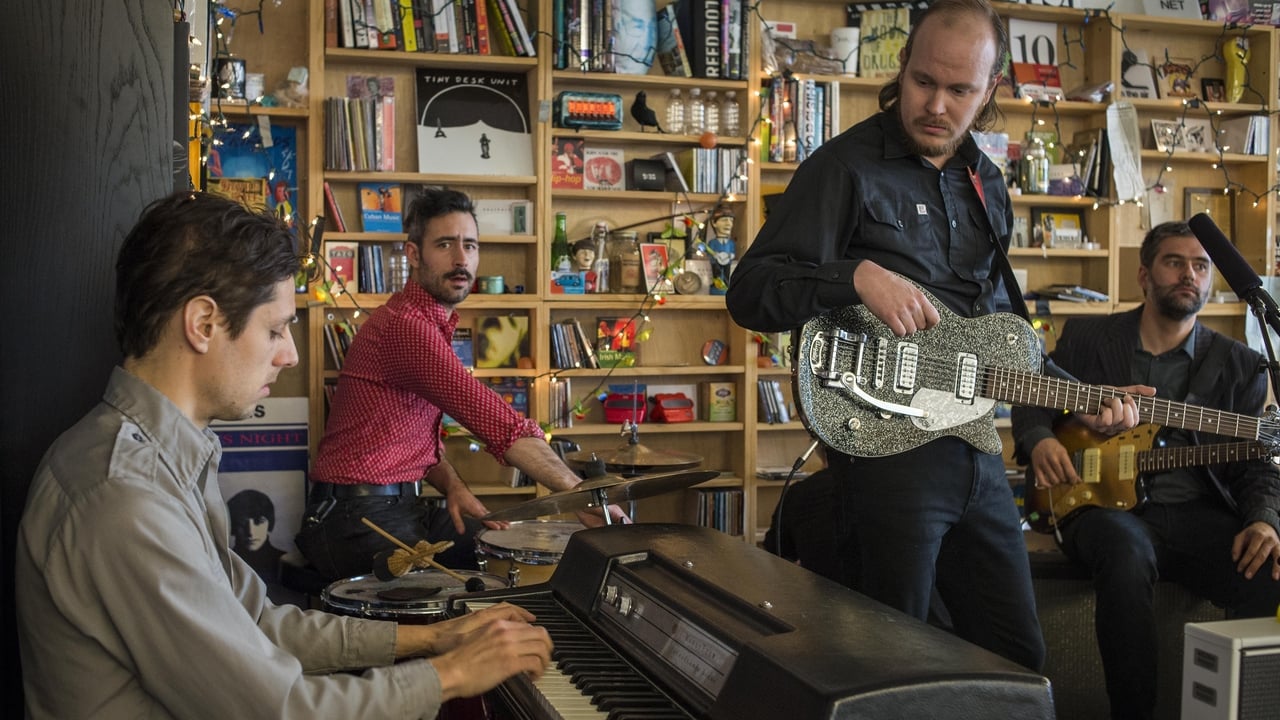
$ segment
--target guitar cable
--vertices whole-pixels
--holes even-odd
[[[786,496],[796,474],[810,458],[820,444],[819,440],[815,439],[793,464],[785,481],[774,513],[775,517],[774,521],[775,545],[774,553],[779,557],[783,557],[782,544],[783,520],[783,509]]]

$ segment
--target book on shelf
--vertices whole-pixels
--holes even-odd
[[[1079,285],[1065,284],[1055,284],[1035,290],[1033,294],[1042,299],[1057,300],[1082,303],[1087,302],[1105,302],[1109,300],[1109,295]]]
[[[625,190],[624,155],[620,148],[586,147],[582,149],[583,163],[582,177],[584,190]]]
[[[454,330],[451,339],[451,346],[453,351],[465,367],[470,368],[475,368],[475,354],[474,349],[472,328],[459,327]]]
[[[480,368],[515,368],[519,366],[519,360],[530,356],[529,319],[526,315],[508,315],[478,316],[475,322],[475,367]]]
[[[563,377],[561,378],[553,378],[549,383],[549,424],[554,428],[564,428],[573,427],[575,398],[573,396],[571,378]]]
[[[865,8],[861,14],[861,40],[858,63],[860,76],[871,78],[890,78],[897,74],[899,67],[899,52],[905,47],[906,39],[911,28],[910,11],[907,7]]]
[[[1154,68],[1150,63],[1147,50],[1139,48],[1126,48],[1122,55],[1120,93],[1121,97],[1155,99],[1159,97],[1156,89]]]
[[[359,254],[358,244],[353,242],[339,241],[325,241],[324,246],[325,279],[330,285],[330,293],[336,293],[342,291],[350,293],[358,291],[357,280],[359,276],[358,272]]]
[[[552,144],[551,175],[551,184],[553,189],[583,189],[584,185],[583,171],[584,163],[584,151],[585,139],[578,137],[554,137]]]
[[[692,77],[692,72],[684,39],[677,23],[677,7],[680,1],[678,0],[657,11],[657,39],[655,55],[665,75],[675,77]]]
[[[358,277],[359,291],[363,293],[387,293],[386,277],[390,274],[385,265],[386,261],[381,243],[370,242],[359,244],[359,250],[360,260],[358,268]]]
[[[599,316],[596,320],[596,354],[600,368],[629,367],[635,365],[635,347],[636,327],[633,317]]]
[[[337,202],[329,182],[325,181],[323,185],[327,211],[332,225],[333,232],[346,232],[346,225],[344,216],[342,214],[340,206]]]
[[[355,130],[352,134],[355,144],[357,163],[352,170],[389,172],[395,170],[395,98],[394,77],[380,76],[349,75],[347,79],[348,103],[352,109],[350,117],[355,119]]]
[[[382,232],[403,233],[401,187],[398,183],[358,183],[358,189],[360,200],[362,226],[363,232]]]
[[[532,128],[529,119],[529,81],[527,73],[471,70],[439,70],[416,68],[417,105],[418,171],[422,173],[523,176],[534,175]]]
[[[688,28],[691,32],[685,33],[685,27],[680,28],[682,34],[688,42],[691,69],[694,77],[717,79],[722,77],[721,61],[723,48],[723,40],[720,33],[722,13],[722,0],[682,0],[681,6],[687,6],[691,14]]]

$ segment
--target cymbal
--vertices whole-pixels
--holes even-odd
[[[548,515],[584,510],[604,505],[650,497],[685,488],[718,477],[719,471],[684,471],[664,474],[639,476],[627,478],[610,475],[590,479],[571,489],[553,493],[507,508],[486,514],[481,520],[515,521],[532,519]]]
[[[566,453],[565,461],[580,469],[595,459],[604,461],[607,472],[627,472],[637,469],[675,470],[695,467],[701,464],[703,458],[696,454],[677,451],[651,449],[641,444],[625,444],[613,450],[601,451],[578,451]]]

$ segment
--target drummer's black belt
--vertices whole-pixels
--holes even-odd
[[[310,501],[314,503],[330,498],[360,497],[373,496],[417,496],[419,492],[420,482],[411,482],[384,484],[356,483],[352,484],[341,484],[322,482],[314,482],[310,494]]]

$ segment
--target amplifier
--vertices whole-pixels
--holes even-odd
[[[1183,665],[1182,720],[1274,720],[1280,717],[1280,622],[1275,618],[1259,618],[1186,624]]]

